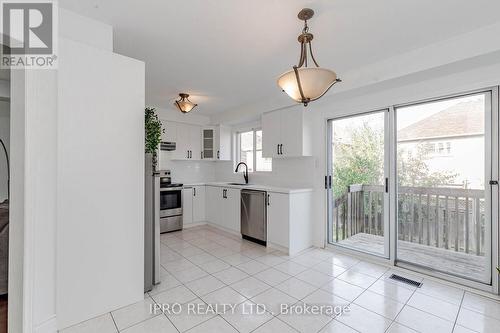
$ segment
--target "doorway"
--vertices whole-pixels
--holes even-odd
[[[497,248],[497,231],[498,187],[495,182],[498,177],[498,89],[491,89],[391,107],[384,110],[327,120],[327,155],[328,243],[333,245],[382,257],[397,265],[467,284],[488,286],[493,285],[492,275],[498,259],[492,250]]]

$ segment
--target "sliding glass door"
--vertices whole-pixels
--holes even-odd
[[[397,260],[417,265],[429,269],[489,284],[491,277],[491,225],[490,210],[491,148],[489,143],[491,123],[491,93],[485,92],[400,107],[396,107],[397,156]]]
[[[329,192],[330,204],[330,215],[329,241],[338,245],[386,257],[388,256],[388,198],[385,184],[387,176],[386,145],[385,146],[388,120],[388,110],[384,110],[355,116],[331,120],[328,124],[329,158],[329,175],[327,180],[332,182]]]
[[[327,127],[327,175],[325,182],[328,199],[328,243],[384,257],[397,265],[410,266],[418,270],[486,284],[492,284],[492,248],[498,248],[496,214],[491,214],[498,209],[498,186],[495,182],[498,175],[493,166],[498,167],[498,93],[495,89],[392,107],[385,110],[328,120]]]

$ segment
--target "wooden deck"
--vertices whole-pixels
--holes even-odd
[[[398,259],[451,274],[466,277],[478,281],[484,281],[485,277],[490,274],[486,272],[488,267],[486,258],[485,257],[448,250],[405,241],[398,241]],[[384,254],[384,238],[381,236],[372,235],[364,233],[358,233],[344,240],[339,241],[338,244],[365,251],[380,254]]]

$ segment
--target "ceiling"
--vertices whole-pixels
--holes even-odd
[[[240,108],[268,99],[282,98],[285,105],[291,102],[276,86],[276,77],[298,62],[299,46],[296,38],[303,27],[295,16],[302,7],[310,7],[317,13],[309,23],[310,30],[315,36],[313,43],[316,58],[321,66],[333,69],[339,74],[414,49],[458,35],[500,21],[500,0],[415,0],[411,1],[391,0],[326,0],[308,1],[286,0],[97,0],[59,0],[60,6],[107,23],[114,27],[114,51],[146,62],[146,101],[149,106],[170,107],[179,92],[189,92],[192,96],[192,101],[199,104],[197,112],[207,115]]]

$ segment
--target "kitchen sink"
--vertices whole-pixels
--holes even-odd
[[[228,183],[226,184],[231,185],[246,186],[250,185],[252,184],[240,183]]]

